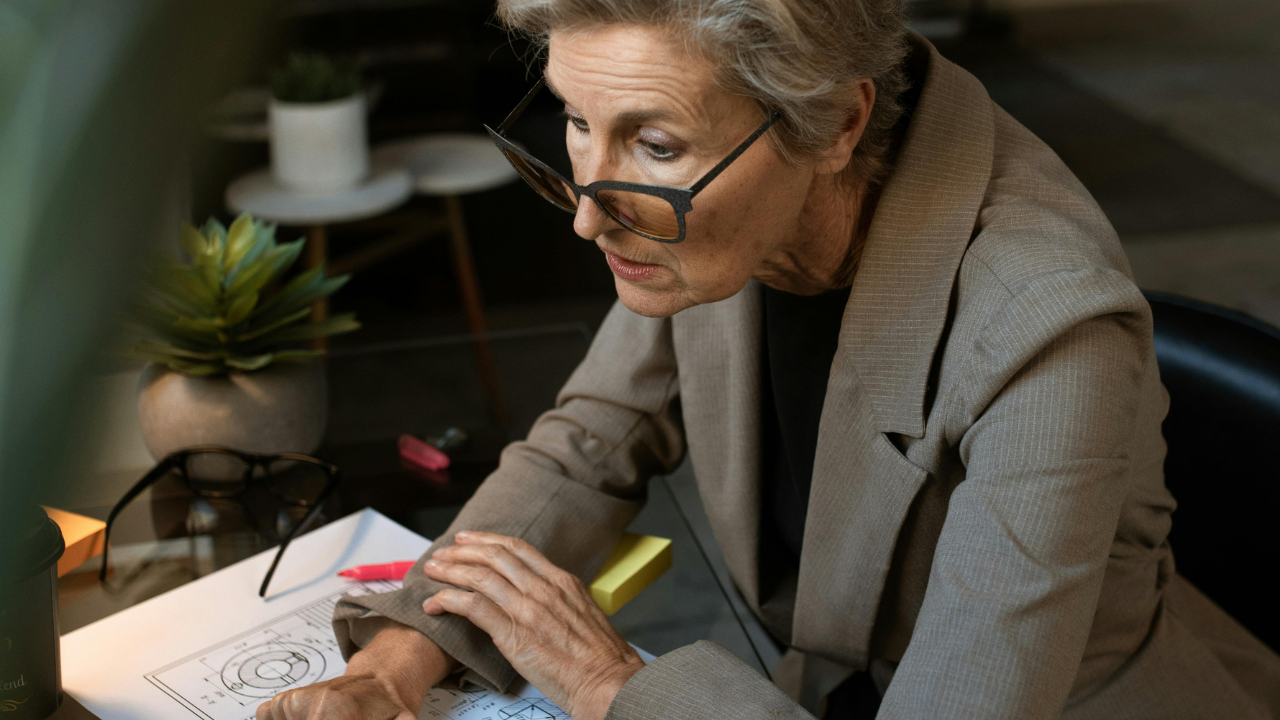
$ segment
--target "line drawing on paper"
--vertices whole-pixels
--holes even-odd
[[[331,617],[338,599],[343,595],[359,595],[395,590],[399,583],[375,581],[352,585],[222,642],[145,675],[145,679],[203,720],[244,720],[252,718],[258,705],[280,692],[336,677],[346,668],[332,630]]]
[[[332,629],[331,617],[340,596],[386,592],[400,587],[400,583],[377,581],[354,584],[145,675],[145,679],[201,720],[253,720],[258,706],[280,692],[341,676],[346,667]],[[472,686],[466,689],[433,688],[418,713],[422,720],[570,720],[570,716],[523,680],[505,696]]]
[[[509,705],[499,710],[498,717],[502,720],[571,720],[570,715],[564,712],[561,708],[550,701],[542,698],[528,698]]]
[[[244,649],[227,661],[221,672],[221,679],[227,690],[241,696],[267,698],[284,689],[309,684],[323,677],[326,666],[324,655],[314,648],[296,643],[268,642]]]

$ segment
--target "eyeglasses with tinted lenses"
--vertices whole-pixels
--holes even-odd
[[[567,212],[576,213],[582,196],[589,197],[612,219],[627,230],[647,238],[666,243],[678,243],[684,240],[686,232],[685,216],[692,208],[692,199],[744,152],[782,116],[776,110],[747,138],[719,163],[688,189],[608,180],[594,182],[584,186],[576,184],[508,139],[505,134],[545,85],[545,80],[541,78],[497,129],[485,127],[498,148],[526,182],[548,201]]]

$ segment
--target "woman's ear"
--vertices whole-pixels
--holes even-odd
[[[871,78],[859,78],[849,83],[847,94],[850,110],[844,129],[829,150],[818,156],[816,170],[818,174],[833,174],[841,172],[849,163],[853,153],[864,132],[875,101],[875,86]]]

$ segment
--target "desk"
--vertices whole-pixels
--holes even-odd
[[[329,438],[319,454],[341,465],[347,478],[331,519],[369,505],[427,538],[439,535],[495,464],[508,435],[489,420],[483,387],[471,354],[473,335],[439,338],[411,338],[372,345],[334,344],[329,361],[331,416]],[[631,527],[634,531],[673,539],[673,568],[611,618],[628,641],[659,655],[702,638],[720,643],[756,668],[775,663],[777,656],[736,596],[724,592],[727,582],[717,548],[710,542],[687,464],[679,473],[651,483],[649,504]],[[261,551],[275,542],[270,524],[259,521],[256,530],[232,517],[210,533],[187,537],[186,525],[194,519],[200,525],[213,507],[193,500],[178,483],[162,484],[130,505],[113,530],[112,558],[122,558],[130,569],[127,573],[117,564],[116,581],[106,588],[98,584],[96,560],[60,580],[60,620],[65,633]],[[500,380],[509,399],[510,427],[514,436],[523,436],[538,414],[552,405],[556,392],[585,353],[590,340],[583,326],[564,325],[488,334]],[[424,478],[400,467],[395,442],[400,432],[437,433],[450,425],[460,425],[473,435],[469,446],[457,454],[447,484]],[[104,518],[108,507],[67,509]],[[695,539],[701,539],[711,557],[704,557]]]

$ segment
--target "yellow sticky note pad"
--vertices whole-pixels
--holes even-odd
[[[81,515],[49,507],[44,507],[45,512],[59,527],[64,537],[65,547],[64,553],[57,563],[57,577],[62,577],[83,563],[102,553],[105,534],[105,522]]]
[[[608,616],[615,613],[670,568],[672,563],[671,540],[658,537],[627,533],[619,541],[612,554],[590,585],[590,592],[595,601]]]

